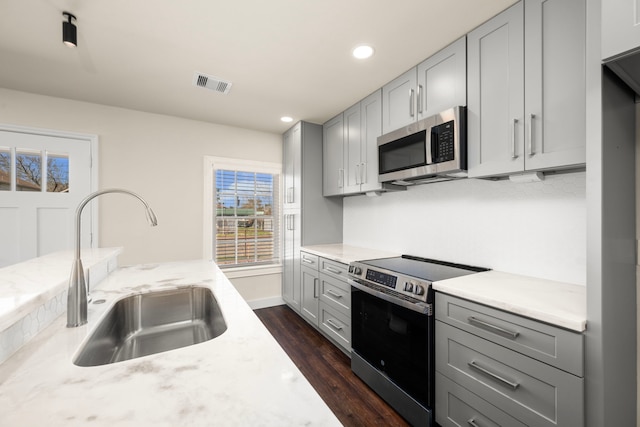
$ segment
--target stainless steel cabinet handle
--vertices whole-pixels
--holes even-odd
[[[367,163],[361,163],[361,170],[360,168],[361,176],[361,182],[359,183],[363,184],[367,182]]]
[[[339,274],[343,273],[341,271],[330,266],[328,266],[324,269],[335,274]]]
[[[318,278],[314,278],[314,298],[319,298],[318,291],[318,284],[319,280]]]
[[[289,187],[288,189],[287,187],[287,192],[286,197],[287,203],[293,203],[294,201],[293,196],[293,192],[294,188],[293,187]]]
[[[325,291],[327,292],[326,293],[336,298],[342,298],[342,295],[339,294],[335,292],[330,289],[329,289]]]
[[[338,188],[343,188],[344,182],[344,169],[339,169],[338,172]]]
[[[496,380],[501,382],[515,390],[519,387],[519,384],[508,380],[495,373],[494,373],[487,369],[477,364],[475,360],[468,362],[468,366]]]
[[[325,322],[328,324],[332,327],[337,330],[342,330],[343,328],[342,326],[335,323],[332,319],[329,319]]]
[[[470,426],[475,427],[481,427],[476,423],[474,418],[472,418],[467,421],[467,422]]]
[[[356,167],[356,172],[355,176],[356,180],[356,185],[360,185],[362,183],[359,181],[360,177],[360,164],[357,164]]]
[[[423,89],[422,85],[418,85],[417,93],[418,113],[421,114],[423,113]]]
[[[302,260],[305,263],[310,264],[314,264],[315,262],[313,260],[309,259],[303,257]]]
[[[513,118],[513,123],[512,144],[512,159],[516,159],[518,157],[516,153],[517,129],[518,119]]]
[[[533,139],[533,130],[534,124],[535,114],[530,114],[528,138],[529,139],[528,144],[528,155],[533,156],[535,153],[533,148],[534,144]]]
[[[468,318],[468,322],[491,332],[497,333],[507,337],[511,339],[515,339],[519,336],[519,332],[515,331],[512,331],[476,318],[477,317],[470,316]]]
[[[285,217],[286,229],[289,230],[294,230],[294,215],[292,214],[286,214]]]
[[[409,97],[410,107],[410,116],[413,117],[415,116],[415,112],[414,103],[415,93],[414,89],[410,89]]]

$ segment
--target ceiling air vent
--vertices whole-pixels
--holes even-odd
[[[215,91],[224,94],[228,94],[232,86],[232,82],[223,80],[213,76],[195,72],[193,85]]]

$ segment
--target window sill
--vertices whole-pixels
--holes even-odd
[[[276,274],[282,274],[282,264],[275,264],[273,265],[252,266],[242,267],[237,267],[221,269],[224,274],[230,279],[235,278],[258,276]]]

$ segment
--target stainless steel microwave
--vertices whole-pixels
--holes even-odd
[[[401,185],[408,185],[466,177],[467,161],[466,126],[466,108],[462,106],[457,106],[381,136],[377,138],[378,150],[379,182],[385,183],[390,182]]]

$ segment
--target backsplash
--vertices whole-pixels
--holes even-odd
[[[382,194],[378,197],[357,196],[344,198],[344,244],[393,251],[448,261],[480,266],[506,272],[583,285],[586,281],[586,172],[574,172],[547,176],[543,182],[517,183],[506,180],[497,181],[474,179],[467,179],[414,186],[406,191]]]

